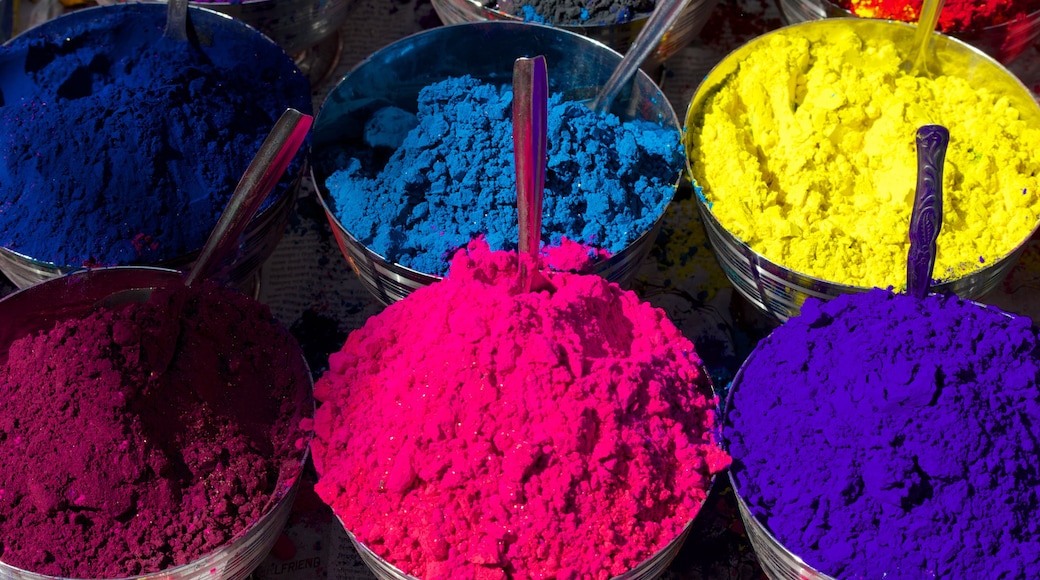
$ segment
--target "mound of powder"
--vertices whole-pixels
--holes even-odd
[[[1003,24],[1020,19],[1040,10],[1040,0],[948,0],[943,4],[938,23],[939,29],[945,32],[970,31]],[[837,5],[861,17],[890,19],[916,23],[920,18],[923,0],[834,0]]]
[[[729,463],[713,438],[715,400],[692,344],[656,309],[598,276],[542,272],[528,255],[490,251],[479,240],[457,253],[447,278],[399,300],[350,335],[342,349],[330,357],[330,369],[315,385],[319,401],[312,452],[320,477],[315,489],[358,540],[398,568],[425,580],[453,578],[606,578],[621,574],[653,555],[679,534],[704,501],[712,476]],[[518,271],[520,262],[532,274],[534,290],[524,293]]]
[[[156,291],[148,303],[131,303],[60,323],[51,329],[11,343],[6,363],[0,369],[0,457],[5,468],[0,474],[0,561],[32,572],[70,578],[124,578],[186,564],[236,539],[278,500],[301,468],[305,441],[300,426],[309,375],[292,336],[275,322],[266,307],[243,295],[205,282],[179,291]]]
[[[324,163],[333,165],[325,184],[332,196],[335,214],[347,231],[372,250],[391,261],[428,274],[444,276],[453,253],[483,235],[493,250],[515,249],[518,238],[510,88],[487,84],[470,77],[459,77],[432,84],[419,93],[417,123],[383,167],[375,168],[344,151],[334,151]],[[648,230],[663,213],[674,192],[676,180],[683,163],[679,132],[645,121],[622,122],[616,115],[598,115],[581,103],[564,100],[561,94],[552,94],[549,101],[548,147],[543,216],[543,243],[557,246],[563,236],[616,254]]]
[[[602,25],[627,23],[638,14],[652,13],[655,4],[653,0],[521,0],[512,2],[509,11],[527,21],[555,25]]]
[[[909,76],[899,68],[905,56],[889,39],[860,36],[850,27],[833,20],[825,38],[810,39],[794,30],[769,34],[707,101],[690,129],[692,173],[713,213],[726,229],[772,261],[797,271],[841,284],[899,289],[905,286],[909,221],[917,172],[914,142],[917,127],[939,123],[951,131],[943,182],[944,212],[934,276],[938,281],[956,278],[975,271],[1007,255],[1030,235],[1040,216],[1040,158],[1032,153],[1040,148],[1040,131],[998,87],[974,87],[958,76]]]
[[[21,35],[0,50],[0,204],[0,245],[31,257],[60,265],[154,263],[181,257],[202,247],[246,167],[283,111],[290,106],[307,113],[312,109],[309,83],[281,49],[258,35],[219,34],[197,46],[164,38],[165,11],[149,5],[124,4],[105,7],[102,17],[76,19],[65,29],[55,21]],[[288,176],[272,195],[285,195]],[[298,174],[300,158],[291,165],[287,176]]]
[[[825,304],[810,298],[795,316],[756,347],[733,388],[725,429],[736,487],[755,515],[785,546],[816,569],[835,578],[919,579],[924,578],[1032,578],[1040,567],[1040,466],[1036,461],[1040,420],[1040,340],[1028,317],[1013,317],[957,298],[932,295],[920,301],[879,289],[862,294],[845,295]]]

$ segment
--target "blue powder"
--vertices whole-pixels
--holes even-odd
[[[483,234],[493,251],[515,249],[518,236],[512,130],[512,94],[510,88],[487,84],[470,77],[460,77],[429,85],[419,93],[418,124],[380,170],[343,151],[331,162],[336,168],[326,180],[337,218],[354,237],[388,260],[428,274],[445,275],[452,252]],[[549,98],[548,153],[543,210],[543,244],[557,245],[563,237],[617,253],[651,228],[670,200],[683,162],[679,131],[646,121],[621,122],[615,115],[598,115],[581,103],[565,101],[559,93]]]
[[[310,84],[278,46],[253,35],[212,34],[197,47],[164,39],[165,6],[124,4],[95,9],[101,17],[54,21],[29,31],[0,49],[0,152],[0,245],[37,259],[62,265],[154,263],[184,256],[202,246],[248,164],[278,117],[289,106],[311,113]],[[284,180],[272,197],[284,194],[289,180]],[[301,159],[298,155],[288,174],[297,173]]]

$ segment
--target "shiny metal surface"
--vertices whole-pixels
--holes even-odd
[[[717,0],[688,0],[686,6],[652,53],[648,57],[643,66],[648,70],[663,62],[697,37],[717,4]],[[632,44],[648,18],[648,14],[636,14],[629,22],[617,24],[561,25],[558,28],[586,36],[603,43],[623,54]],[[434,9],[445,24],[499,20],[522,22],[523,18],[504,11],[487,8],[478,0],[431,0]]]
[[[357,0],[248,0],[240,2],[192,2],[192,4],[225,14],[248,24],[268,36],[283,48],[289,54],[296,55],[305,51],[338,32],[343,26]]]
[[[655,580],[661,576],[682,547],[692,526],[693,520],[686,524],[681,532],[660,550],[652,556],[624,574],[613,577],[609,580]],[[344,528],[351,542],[358,554],[368,567],[379,580],[421,580],[413,576],[405,573],[373,552],[366,546],[357,540],[353,534]]]
[[[585,37],[552,27],[505,21],[490,21],[439,27],[413,35],[390,45],[372,55],[347,74],[329,94],[317,114],[312,130],[312,159],[320,158],[322,149],[353,140],[360,143],[359,128],[375,106],[395,105],[414,112],[419,90],[429,84],[462,74],[493,82],[509,82],[516,57],[541,54],[547,58],[550,90],[576,100],[591,100],[622,58],[618,53]],[[391,262],[367,248],[338,222],[325,182],[330,170],[314,165],[312,172],[318,195],[340,248],[365,285],[378,299],[387,304],[403,298],[416,289],[437,281],[439,277],[416,271]],[[611,111],[623,120],[642,119],[679,130],[678,120],[667,98],[646,74],[640,71],[615,101]],[[609,259],[597,263],[590,271],[622,285],[628,283],[651,248],[663,220],[663,212],[649,231],[643,233],[629,246]],[[680,176],[677,167],[676,186]]]
[[[863,292],[870,288],[835,283],[792,270],[762,256],[729,231],[714,217],[705,199],[697,195],[697,206],[714,252],[726,275],[743,297],[767,314],[781,321],[798,314],[803,303],[810,296],[825,300],[847,293]],[[945,35],[936,35],[936,49],[942,56],[934,65],[937,73],[960,76],[972,84],[1000,92],[1012,100],[1023,116],[1040,123],[1040,108],[1026,87],[1001,65],[978,49]],[[967,299],[975,299],[996,287],[1005,278],[1022,253],[1031,233],[1006,255],[969,274],[931,285],[932,292],[956,294]],[[837,27],[852,25],[863,36],[887,36],[901,46],[910,46],[915,30],[915,26],[892,21],[856,18],[819,20],[792,25],[779,30],[797,30],[811,38],[824,37]],[[774,31],[752,40],[726,56],[704,79],[693,96],[685,118],[686,135],[699,125],[699,118],[705,101],[738,65],[740,61]],[[711,176],[702,175],[698,168],[688,165],[689,176],[698,184],[710,186]],[[687,162],[691,159],[692,140],[686,138]]]
[[[980,49],[1004,64],[1010,63],[1019,56],[1040,37],[1040,9],[1022,19],[972,31],[952,32],[948,34]],[[785,21],[790,24],[833,17],[858,17],[853,13],[828,0],[777,0]]]
[[[184,274],[175,270],[146,267],[112,267],[81,271],[49,280],[15,292],[0,300],[0,364],[5,364],[10,343],[29,334],[52,328],[57,322],[86,315],[100,306],[146,300],[153,290],[183,284]],[[299,456],[284,464],[267,510],[243,535],[192,563],[132,578],[174,580],[240,580],[247,577],[268,555],[288,519],[299,484],[299,477],[307,460],[306,445]],[[300,418],[311,415],[313,408],[311,401],[312,380],[301,350],[299,354],[301,362],[298,384],[302,387],[298,395]],[[0,562],[0,580],[55,580],[52,576],[37,574]]]

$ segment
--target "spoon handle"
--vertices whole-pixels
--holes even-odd
[[[163,34],[163,36],[171,40],[184,41],[188,41],[187,30],[188,0],[168,0],[167,13],[167,19]]]
[[[945,0],[924,0],[914,36],[911,59],[913,59],[910,74],[916,76],[927,72],[927,59],[928,49]]]
[[[614,100],[649,55],[656,47],[663,36],[672,26],[684,7],[687,0],[657,0],[650,16],[621,61],[603,86],[590,106],[592,110],[602,114],[609,110]]]
[[[515,61],[513,73],[513,134],[519,226],[519,252],[538,256],[540,247],[547,141],[547,109],[548,91],[547,70],[544,55],[531,58],[520,58]]]
[[[234,249],[249,222],[280,178],[302,144],[314,118],[290,108],[284,112],[262,144],[258,152],[245,171],[229,201],[187,276],[185,282],[189,286],[199,279],[210,275],[215,266]]]
[[[910,243],[907,260],[907,293],[911,296],[920,299],[927,295],[931,281],[937,250],[936,242],[942,225],[942,184],[944,159],[949,140],[949,129],[939,125],[926,125],[918,129],[916,137],[918,170],[916,188],[909,230]]]

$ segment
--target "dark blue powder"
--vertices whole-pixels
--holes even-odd
[[[419,92],[418,124],[377,174],[360,160],[345,153],[334,163],[340,168],[326,179],[338,219],[353,236],[386,259],[428,274],[445,275],[452,252],[483,234],[493,250],[515,249],[518,238],[510,88],[490,85],[467,76],[434,83]],[[683,162],[679,131],[645,121],[622,122],[614,115],[598,115],[581,103],[565,101],[555,93],[549,99],[548,152],[543,213],[543,243],[557,245],[563,237],[617,253],[651,228],[670,200]]]
[[[280,48],[256,35],[230,34],[226,25],[194,46],[164,39],[165,6],[124,4],[85,11],[51,22],[25,33],[0,49],[0,152],[0,245],[37,259],[61,265],[155,263],[181,257],[202,246],[245,169],[276,120],[288,106],[311,113],[310,84]],[[288,185],[286,178],[273,195],[283,195]],[[301,161],[299,156],[288,172],[295,175]]]

